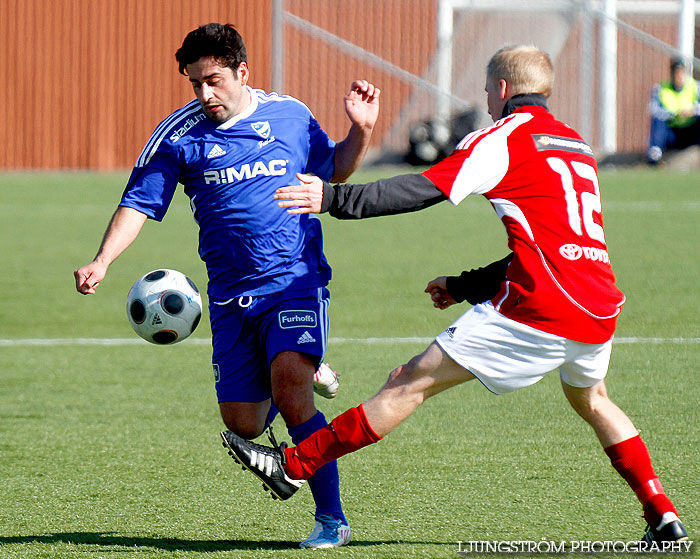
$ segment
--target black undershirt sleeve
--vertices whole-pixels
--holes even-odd
[[[321,212],[328,212],[332,216],[338,219],[358,219],[411,212],[420,210],[431,206],[447,199],[430,180],[420,174],[408,174],[378,180],[367,184],[345,184],[332,185],[324,182]]]
[[[506,276],[506,271],[513,257],[513,252],[507,256],[484,267],[463,272],[458,276],[448,276],[446,282],[446,289],[457,303],[465,301],[473,305],[487,301],[496,296]]]
[[[407,174],[379,180],[364,184],[341,184],[333,185],[324,182],[321,212],[326,212],[338,219],[359,219],[412,212],[427,208],[447,199],[428,178],[420,174]],[[447,277],[447,290],[458,303],[466,300],[472,305],[492,299],[498,292],[513,254],[506,257],[485,267],[463,272],[458,276]]]

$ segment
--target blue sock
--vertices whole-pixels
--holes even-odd
[[[340,499],[339,478],[337,462],[333,461],[318,469],[308,481],[316,506],[316,515],[322,514],[330,515],[347,524],[347,520],[344,515]],[[298,444],[327,424],[326,418],[319,410],[314,416],[302,424],[294,427],[288,427],[288,432],[294,444]]]

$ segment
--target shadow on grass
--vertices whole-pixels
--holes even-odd
[[[199,552],[249,550],[286,550],[298,548],[299,541],[224,540],[191,540],[175,538],[140,537],[129,537],[97,532],[68,532],[42,535],[28,536],[0,536],[0,545],[37,543],[42,544],[55,544],[60,543],[78,545],[93,545],[105,547],[146,548],[155,548],[170,551],[188,551]],[[455,547],[455,542],[389,541],[381,541],[353,540],[351,546],[358,547],[362,546],[419,545],[446,546]]]

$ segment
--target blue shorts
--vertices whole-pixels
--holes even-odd
[[[329,326],[328,309],[330,298],[328,290],[323,287],[304,290],[287,291],[261,296],[236,298],[224,303],[210,301],[209,308],[211,323],[213,352],[212,359],[218,402],[261,402],[271,397],[270,376],[270,364],[277,354],[284,351],[292,351],[307,354],[318,367],[326,351]]]

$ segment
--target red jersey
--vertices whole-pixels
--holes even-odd
[[[573,129],[555,119],[543,106],[527,105],[517,109],[488,128],[475,131],[464,138],[451,155],[423,173],[455,205],[471,194],[481,194],[489,200],[506,228],[509,247],[515,253],[499,293],[492,301],[494,307],[507,317],[546,332],[584,343],[603,343],[611,338],[625,297],[616,285],[605,242],[596,162],[591,149]]]

